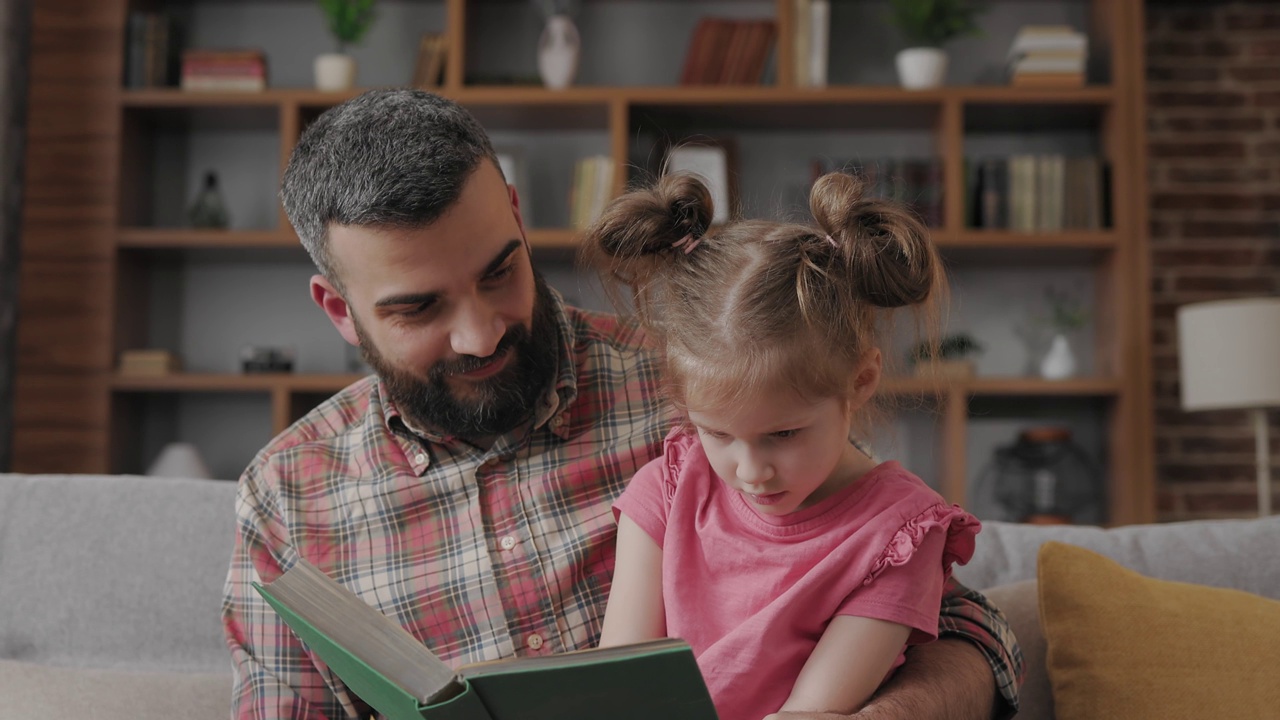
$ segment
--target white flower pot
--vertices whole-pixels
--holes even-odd
[[[554,90],[560,90],[569,87],[575,79],[578,68],[580,47],[580,36],[572,19],[565,15],[554,15],[548,19],[538,43],[537,64],[540,76],[547,88]]]
[[[903,49],[896,56],[895,61],[901,85],[907,89],[926,89],[940,87],[945,81],[948,62],[947,54],[942,49],[925,47]]]
[[[351,56],[339,53],[326,53],[316,57],[314,61],[315,88],[322,91],[341,91],[350,89],[355,86],[355,81],[357,68],[355,59]]]
[[[1041,362],[1040,370],[1043,378],[1054,380],[1059,380],[1069,378],[1075,375],[1077,367],[1077,361],[1066,336],[1060,333],[1053,337],[1048,351]]]

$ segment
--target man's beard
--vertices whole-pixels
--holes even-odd
[[[378,375],[398,409],[418,428],[464,438],[476,438],[506,433],[530,420],[556,369],[559,344],[553,299],[545,280],[535,272],[535,299],[530,329],[521,324],[509,327],[494,352],[489,357],[462,356],[454,360],[436,362],[427,372],[426,377],[394,366],[381,354],[356,320],[355,326],[364,360]],[[449,388],[448,379],[451,375],[475,370],[507,352],[515,353],[508,366],[494,376],[470,383],[469,398],[460,398]]]

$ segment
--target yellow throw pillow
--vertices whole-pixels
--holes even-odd
[[[1040,615],[1047,646],[1047,670],[1053,690],[1056,720],[1215,718],[1280,718],[1280,602],[1240,591],[1147,578],[1089,550],[1057,542],[1043,544],[1038,557]]]

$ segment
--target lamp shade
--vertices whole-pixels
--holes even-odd
[[[1181,306],[1177,312],[1178,338],[1181,374],[1182,406],[1187,411],[1257,408],[1280,406],[1280,297],[1203,302]]]
[[[194,444],[179,442],[171,442],[163,447],[160,453],[147,470],[147,475],[162,477],[208,479],[213,478],[212,474]]]

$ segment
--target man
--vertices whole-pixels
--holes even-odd
[[[303,556],[400,624],[451,663],[590,648],[598,638],[612,567],[615,526],[609,507],[634,472],[659,451],[669,420],[657,388],[657,366],[635,335],[613,318],[566,307],[532,268],[517,196],[503,178],[486,134],[465,110],[442,98],[418,91],[390,90],[369,92],[327,112],[306,130],[294,151],[281,188],[285,210],[320,272],[311,279],[311,295],[346,341],[359,346],[376,375],[350,386],[303,418],[259,453],[240,480],[237,536],[224,599],[223,622],[237,674],[233,711],[240,718],[367,717],[371,710],[306,650],[249,585],[272,580]],[[979,597],[957,586],[945,602],[940,629],[947,637],[909,652],[906,665],[857,718],[985,718],[1014,711],[1021,659],[1007,624]]]

